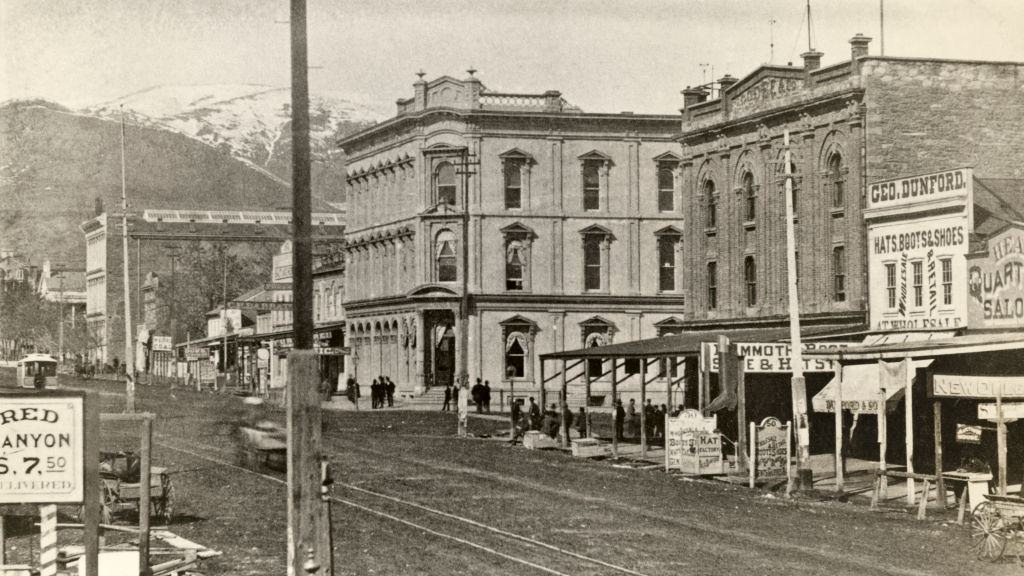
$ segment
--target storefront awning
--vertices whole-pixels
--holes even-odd
[[[842,376],[841,389],[843,410],[854,413],[877,413],[881,399],[879,366],[877,362],[866,364],[853,364],[841,366]],[[827,412],[834,413],[836,393],[840,386],[838,373],[828,384],[812,398],[812,407],[815,412]],[[904,393],[904,387],[893,387],[886,390],[886,411],[891,411]],[[912,362],[914,369],[926,367],[931,364],[931,360]]]
[[[953,337],[852,346],[840,349],[820,350],[805,352],[806,356],[825,358],[842,362],[876,360],[896,360],[904,358],[932,358],[940,356],[1011,350],[1024,350],[1024,333],[1018,332],[982,333],[969,331],[963,334]]]

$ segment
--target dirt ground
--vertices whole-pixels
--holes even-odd
[[[971,575],[1024,574],[1015,560],[995,564],[976,560],[969,550],[969,529],[949,524],[948,517],[919,522],[903,511],[873,512],[853,504],[799,500],[713,481],[695,480],[657,470],[640,470],[606,461],[579,460],[557,451],[532,451],[487,437],[508,428],[506,420],[470,419],[471,438],[458,438],[452,412],[366,411],[324,413],[324,442],[334,473],[332,528],[336,574],[583,574],[701,575],[744,574],[816,574]],[[156,413],[154,464],[172,470],[174,518],[167,529],[223,553],[202,563],[203,574],[260,575],[285,574],[286,519],[284,474],[271,471],[259,476],[236,467],[234,426],[246,417],[246,407],[237,396],[139,386],[140,409]],[[103,423],[103,450],[131,447],[137,440],[127,423]],[[27,558],[39,546],[26,525],[20,525],[8,542],[9,562]],[[102,391],[103,411],[122,411],[121,385],[93,382],[71,383]],[[122,523],[134,522],[130,513],[118,518]],[[77,536],[61,533],[62,543]],[[268,414],[283,423],[282,412]]]

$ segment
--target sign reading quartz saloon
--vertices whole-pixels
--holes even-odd
[[[83,501],[84,487],[84,395],[72,393],[38,393],[5,394],[0,409],[0,504],[19,503],[75,503]]]
[[[944,330],[961,328],[967,325],[966,263],[972,214],[973,181],[971,169],[958,169],[878,183],[869,186],[869,203],[864,215],[868,230],[869,301],[871,329],[877,331]]]
[[[1018,224],[1012,224],[992,236],[988,241],[988,251],[969,255],[967,259],[969,297],[968,301],[969,323],[972,328],[1024,328],[1024,227]]]

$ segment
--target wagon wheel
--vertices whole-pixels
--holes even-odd
[[[173,493],[173,488],[170,477],[164,473],[161,480],[162,489],[161,497],[155,501],[155,515],[161,517],[165,524],[170,524],[173,513],[172,497]]]
[[[991,503],[986,501],[978,505],[972,513],[973,518],[972,523],[973,530],[972,535],[972,548],[980,559],[997,560],[1003,555],[1007,542],[1004,522],[998,511]]]

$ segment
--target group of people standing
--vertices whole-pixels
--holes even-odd
[[[389,377],[381,375],[373,380],[371,386],[371,399],[372,409],[385,408],[385,402],[387,407],[394,407],[394,394],[396,387],[394,383]]]
[[[481,379],[477,378],[476,384],[470,390],[470,396],[476,407],[476,413],[491,413],[490,403],[491,401],[491,389],[488,380],[481,383]],[[451,384],[446,384],[444,392],[444,401],[441,411],[451,411],[453,403],[457,408],[460,388]]]
[[[557,404],[553,402],[548,409],[542,412],[534,397],[529,397],[528,404],[525,408],[514,400],[511,405],[511,422],[515,432],[510,442],[514,445],[527,431],[537,430],[553,439],[557,438],[562,424],[562,416],[559,412]],[[573,412],[566,406],[564,415],[567,428],[575,427],[581,438],[587,435],[586,411],[583,407],[579,408],[578,416],[574,416]]]
[[[635,400],[630,398],[628,406],[624,409],[621,400],[617,400],[614,413],[614,426],[616,439],[624,440],[628,431],[628,437],[639,440],[640,436],[640,429],[641,419]],[[668,412],[666,405],[654,406],[649,398],[642,408],[646,439],[650,442],[660,438],[663,442],[665,429],[665,417]]]

